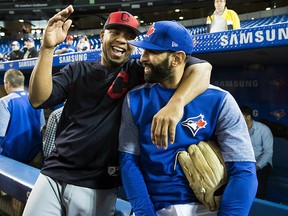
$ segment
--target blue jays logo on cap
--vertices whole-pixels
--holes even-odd
[[[130,42],[129,43],[137,47],[150,50],[169,51],[182,51],[187,54],[191,54],[193,49],[193,41],[191,36],[188,30],[184,26],[179,23],[175,21],[160,21],[152,24],[149,28],[143,40]]]

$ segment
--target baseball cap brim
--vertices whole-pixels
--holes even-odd
[[[130,44],[137,47],[144,49],[153,50],[166,51],[167,49],[156,45],[146,41],[135,41],[131,42],[127,42]]]
[[[19,46],[19,42],[15,41],[10,44],[14,45]]]

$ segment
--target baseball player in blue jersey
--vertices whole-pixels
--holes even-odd
[[[0,123],[0,154],[21,162],[27,164],[31,163],[36,156],[41,153],[42,145],[42,136],[41,131],[45,124],[45,120],[43,110],[35,110],[30,104],[28,98],[28,92],[24,88],[24,76],[22,72],[16,69],[10,69],[5,72],[4,79],[4,87],[8,95],[1,98],[0,101],[0,114],[1,118]],[[40,167],[42,162],[38,160],[38,167]]]
[[[129,59],[134,47],[127,42],[135,40],[136,36],[140,34],[137,19],[125,11],[118,11],[110,14],[100,34],[102,46],[101,60],[93,62],[72,62],[52,76],[53,56],[55,46],[64,40],[72,21],[69,17],[74,10],[71,5],[49,18],[36,64],[32,72],[29,87],[29,97],[31,104],[35,107],[50,107],[66,101],[57,128],[55,143],[55,147],[51,153],[46,159],[38,179],[28,199],[23,216],[40,216],[61,215],[72,216],[76,215],[95,216],[114,216],[118,188],[121,184],[118,155],[119,133],[122,103],[127,92],[134,87],[144,82],[144,68],[138,59]],[[156,115],[155,129],[152,134],[154,142],[166,145],[169,136],[173,140],[173,133],[176,125],[183,113],[184,105],[206,89],[210,75],[211,65],[204,61],[191,57],[187,63],[186,77],[181,84],[163,111]],[[206,78],[201,77],[203,68],[203,73]]]
[[[158,148],[152,143],[150,133],[153,116],[167,103],[175,91],[183,74],[186,59],[192,52],[192,40],[187,30],[180,24],[174,21],[159,21],[151,25],[143,41],[129,42],[133,45],[145,49],[140,59],[144,67],[144,77],[147,84],[139,86],[128,92],[123,103],[119,145],[120,157],[120,171],[125,191],[136,216],[153,216],[157,215],[174,216],[216,215],[247,216],[256,194],[257,186],[256,169],[253,149],[244,119],[236,102],[230,93],[212,85],[203,93],[185,106],[183,117],[176,127],[176,135],[174,144],[170,144],[167,148]],[[211,212],[197,201],[179,164],[174,168],[177,152],[187,149],[189,145],[203,140],[207,141],[213,137],[216,139],[226,164],[229,175],[229,182],[225,189],[218,212]]]

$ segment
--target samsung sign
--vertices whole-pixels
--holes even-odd
[[[218,52],[225,51],[244,50],[267,47],[288,46],[288,23],[282,23],[284,24],[279,24],[267,26],[250,28],[245,28],[236,30],[226,31],[215,33],[209,33],[197,35],[193,35],[193,54],[201,53]]]
[[[253,32],[246,32],[238,34],[222,35],[220,38],[221,42],[221,46],[228,46],[248,44],[277,41],[288,40],[288,28],[280,28],[278,29],[274,29],[260,30]]]
[[[60,64],[73,62],[76,61],[86,61],[88,60],[88,56],[87,53],[81,53],[77,54],[73,54],[61,56],[59,56],[59,62]]]

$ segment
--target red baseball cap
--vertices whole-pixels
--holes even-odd
[[[115,26],[125,26],[130,28],[136,35],[137,37],[140,33],[140,31],[138,29],[138,22],[136,18],[132,15],[129,13],[125,11],[118,11],[110,14],[104,26],[105,29],[113,28]]]
[[[74,39],[72,35],[67,35],[66,38],[66,40],[73,40]]]

